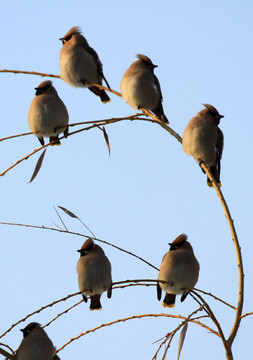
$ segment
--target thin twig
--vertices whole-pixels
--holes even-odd
[[[38,75],[42,77],[47,77],[60,78],[60,76],[58,75],[48,74],[32,71],[28,71],[12,70],[2,69],[1,71],[0,69],[0,73],[10,73],[19,74],[23,74]]]
[[[169,342],[167,346],[166,347],[162,360],[166,359],[166,354],[175,335],[181,328],[183,326],[188,322],[189,322],[192,316],[198,312],[203,310],[204,306],[205,305],[201,305],[201,306],[190,314],[182,323],[178,325],[178,327],[171,332],[168,338],[169,340]]]
[[[214,298],[216,300],[235,310],[237,309],[237,308],[221,299],[217,297],[211,293],[209,291],[209,293],[205,291],[198,289],[195,288],[194,290],[209,296]]]
[[[42,327],[44,328],[48,326],[58,318],[64,314],[65,314],[71,310],[75,307],[82,303],[83,301],[83,299],[81,300],[75,304],[64,311],[60,313],[54,318],[49,322]]]
[[[79,236],[87,238],[91,238],[90,236],[70,231],[63,230],[55,228],[53,228],[42,226],[33,225],[25,224],[21,224],[4,222],[0,222],[0,225],[5,225],[16,226],[32,228],[47,230],[55,231],[68,234],[73,235]],[[142,258],[135,254],[121,248],[106,241],[96,238],[92,238],[94,240],[105,244],[111,246],[136,258],[144,262],[145,263],[158,271],[159,271],[159,268],[156,267],[150,263],[146,260]]]
[[[39,309],[34,311],[15,323],[1,335],[0,336],[1,339],[3,337],[9,332],[16,326],[22,322],[23,322],[33,315],[39,313],[47,308],[51,307],[60,302],[67,300],[72,297],[78,295],[82,293],[82,291],[80,291],[73,294],[71,294],[53,302],[45,306],[43,306]]]
[[[68,230],[60,215],[59,214],[59,213],[54,205],[54,210],[55,210],[57,214],[60,219],[60,220],[64,227],[67,232]]]
[[[0,142],[6,140],[18,137],[29,135],[34,134],[32,132],[28,132],[28,133],[19,134],[10,136],[3,138],[0,139]]]
[[[0,334],[0,339],[6,335],[9,332],[16,326],[22,322],[26,321],[27,319],[35,314],[39,313],[44,310],[50,307],[52,307],[60,302],[66,301],[72,297],[79,295],[84,291],[86,290],[84,289],[82,290],[68,295],[64,297],[54,301],[38,309],[27,315],[23,318],[12,325],[11,325],[9,329],[7,329],[1,336]],[[145,281],[147,280],[142,280],[143,279],[138,280],[134,279],[135,280],[127,280],[113,283],[112,285],[124,284],[125,283],[126,284],[135,282],[140,281],[138,282]],[[147,281],[156,283],[158,281],[156,280],[150,279],[152,280],[148,280]],[[134,285],[133,283],[132,286]]]
[[[246,313],[242,315],[241,314],[241,319],[247,316],[253,315],[253,312],[248,312],[250,313]]]
[[[13,164],[1,173],[0,172],[0,176],[3,176],[12,169],[25,160],[26,160],[35,154],[39,151],[53,144],[54,144],[54,140],[36,149],[35,150],[24,157],[18,160]],[[94,124],[93,122],[93,125],[87,127],[68,133],[68,137],[81,132],[90,130],[98,127],[98,124],[96,123]],[[124,118],[120,118],[118,121],[118,119],[112,120],[110,119],[103,122],[99,122],[99,125],[108,125],[117,122],[125,120]],[[59,140],[65,139],[65,137],[64,135],[59,137]],[[130,120],[140,120],[139,118],[138,118],[135,117]],[[140,119],[146,121],[150,121],[147,119]]]
[[[225,338],[224,334],[220,325],[217,319],[212,311],[210,307],[206,302],[196,291],[192,290],[192,294],[193,292],[202,302],[208,311],[209,315],[216,326],[220,335],[222,341],[224,346],[227,358],[228,359],[233,359],[231,351],[231,348]]]
[[[186,320],[187,318],[180,315],[164,314],[145,314],[141,315],[136,315],[129,317],[121,319],[116,320],[111,322],[99,325],[99,326],[92,329],[85,331],[87,332],[82,333],[75,337],[71,339],[66,343],[58,349],[57,349],[55,353],[57,353],[62,350],[68,345],[79,338],[97,330],[106,327],[122,322],[128,321],[129,320],[138,319],[150,317],[166,317],[178,319],[182,319]],[[214,330],[204,324],[201,324],[201,326],[205,328],[212,333],[218,336],[220,336]],[[197,324],[200,325],[199,322],[191,319],[189,321]]]

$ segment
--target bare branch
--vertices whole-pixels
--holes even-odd
[[[83,299],[81,300],[75,304],[64,311],[60,313],[54,318],[49,322],[42,327],[44,328],[48,326],[57,319],[64,314],[65,314],[71,310],[75,307],[82,303],[83,301]]]
[[[38,75],[42,77],[47,77],[60,78],[60,76],[58,75],[48,74],[32,71],[28,71],[12,70],[2,69],[1,71],[0,69],[0,73],[10,73],[19,74],[23,74]]]
[[[80,218],[70,211],[64,207],[58,205],[59,208],[71,217],[74,218],[75,218],[90,232],[95,239],[96,236],[95,235],[88,227]]]
[[[8,359],[12,360],[16,360],[16,357],[13,355],[12,355],[6,351],[4,349],[0,348],[0,354],[1,354],[7,358]]]
[[[177,319],[182,319],[187,320],[187,317],[184,317],[180,315],[164,314],[144,314],[142,315],[136,315],[129,317],[121,319],[116,320],[111,322],[99,325],[99,326],[89,330],[83,333],[81,333],[77,336],[71,339],[66,343],[58,349],[57,349],[55,353],[57,353],[64,349],[67,346],[74,341],[92,332],[94,332],[102,328],[111,326],[112,325],[122,322],[128,321],[129,320],[138,319],[150,317],[167,317]],[[204,324],[200,325],[202,326],[212,333],[218,336],[221,336],[218,334],[212,329]],[[189,319],[189,321],[197,324],[199,325],[201,324],[199,322],[192,319]]]
[[[209,293],[202,290],[198,289],[195,288],[194,290],[209,296],[214,298],[215,300],[219,301],[229,307],[235,310],[237,309],[237,308],[221,299],[217,297],[211,293],[209,291]]]
[[[15,354],[15,352],[10,346],[3,343],[0,343],[0,346],[3,346],[9,349],[12,353],[13,354]]]
[[[25,321],[30,317],[35,314],[39,313],[47,308],[51,307],[58,303],[66,300],[74,296],[81,294],[82,291],[80,291],[73,294],[71,294],[53,302],[47,305],[40,308],[41,309],[36,310],[33,312],[27,315],[23,318],[15,323],[1,335],[0,334],[0,338],[4,337],[7,333],[11,331],[14,327],[20,323]]]
[[[248,312],[250,313],[246,313],[242,315],[241,314],[241,319],[248,316],[253,315],[253,312]]]
[[[220,325],[217,319],[213,313],[210,307],[206,302],[196,291],[192,290],[192,294],[193,292],[202,302],[208,311],[209,315],[216,326],[220,335],[222,341],[224,346],[227,358],[227,359],[232,360],[233,358],[231,350],[231,348],[228,342],[225,338],[224,334]]]
[[[201,163],[201,168],[205,171],[213,185],[219,198],[225,213],[225,216],[228,222],[235,248],[237,260],[238,272],[239,277],[238,290],[238,301],[235,319],[231,332],[227,341],[231,349],[232,344],[234,340],[240,324],[242,311],[243,307],[244,293],[244,279],[243,264],[240,245],[238,239],[236,231],[234,226],[234,222],[232,218],[228,207],[224,197],[213,176],[209,168],[203,163]]]
[[[75,232],[63,230],[55,228],[53,228],[42,226],[33,225],[25,224],[10,223],[4,222],[0,222],[0,225],[5,225],[16,226],[32,228],[41,229],[46,230],[55,231],[68,234],[73,235],[79,236],[87,238],[91,238],[91,237],[86,235]],[[150,263],[146,260],[140,257],[135,254],[121,248],[106,241],[93,237],[92,239],[96,241],[100,242],[113,247],[132,256],[137,258],[158,271],[159,271],[159,268],[156,267]]]
[[[66,231],[68,231],[67,226],[66,228],[65,224],[62,219],[60,215],[59,214],[59,213],[54,205],[54,210],[55,210],[62,224]]]
[[[27,133],[26,133],[14,135],[3,138],[0,139],[0,142],[6,140],[7,140],[18,137],[29,135],[34,134],[31,132]]]

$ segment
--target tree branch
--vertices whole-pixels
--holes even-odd
[[[231,347],[228,342],[225,338],[224,334],[220,325],[217,319],[212,311],[210,307],[206,302],[196,291],[192,290],[191,292],[193,293],[200,299],[207,310],[212,320],[216,326],[220,335],[222,341],[225,349],[227,359],[230,360],[234,359],[231,351]]]
[[[217,297],[211,293],[209,291],[209,293],[202,290],[198,289],[195,288],[194,290],[209,296],[214,298],[215,300],[219,301],[229,307],[235,310],[237,309],[237,308],[221,299]]]
[[[80,236],[86,238],[91,238],[95,241],[97,241],[113,247],[132,256],[137,258],[158,271],[159,271],[159,268],[156,267],[150,263],[146,260],[136,255],[135,254],[121,248],[106,241],[100,239],[82,234],[70,231],[67,231],[63,229],[52,228],[43,226],[32,225],[26,224],[21,224],[4,222],[0,222],[0,225],[5,225],[16,226],[32,228],[47,230],[55,231],[72,235]]]
[[[243,307],[244,293],[244,281],[243,264],[240,245],[238,239],[236,231],[234,226],[234,222],[232,218],[228,207],[224,197],[213,176],[208,167],[203,163],[201,163],[201,168],[205,171],[213,185],[219,198],[225,213],[225,216],[228,222],[235,248],[237,260],[238,272],[239,279],[238,290],[238,301],[234,323],[231,332],[227,341],[231,349],[232,344],[234,340],[240,324],[242,311]]]
[[[121,322],[125,322],[129,320],[145,318],[150,317],[166,317],[178,319],[182,319],[186,320],[187,318],[180,315],[162,314],[145,314],[141,315],[136,315],[129,317],[121,319],[116,320],[108,323],[102,324],[92,329],[88,330],[83,333],[81,333],[77,336],[71,339],[66,343],[58,349],[55,352],[55,354],[59,352],[65,348],[67,346],[74,341],[79,339],[81,337],[105,327],[109,327],[110,326]],[[204,324],[201,324],[201,326],[205,328],[212,333],[218,336],[220,336],[219,334],[209,327]],[[200,325],[200,321],[196,321],[192,319],[188,320],[199,325]]]
[[[16,356],[14,355],[12,355],[6,351],[4,349],[0,348],[0,354],[1,354],[7,358],[8,359],[12,360],[16,360]]]

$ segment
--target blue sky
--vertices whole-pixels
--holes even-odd
[[[148,55],[157,66],[155,72],[160,81],[164,100],[164,110],[172,128],[181,135],[191,117],[202,109],[202,103],[212,103],[224,117],[220,124],[225,140],[221,174],[222,190],[230,208],[242,249],[245,278],[245,294],[244,313],[252,311],[252,255],[253,248],[249,226],[252,220],[252,113],[251,109],[253,84],[252,61],[252,24],[253,6],[251,1],[139,1],[117,2],[112,0],[86,2],[74,0],[70,2],[58,1],[9,1],[1,5],[1,69],[14,69],[59,74],[60,38],[73,26],[79,25],[91,46],[97,51],[104,66],[104,73],[112,88],[119,91],[121,78],[138,53]],[[228,225],[215,191],[207,187],[205,178],[194,159],[185,155],[180,144],[159,126],[150,123],[125,121],[106,127],[111,147],[110,157],[101,131],[93,130],[76,135],[62,141],[62,146],[48,148],[40,174],[32,183],[28,184],[37,160],[37,155],[20,164],[1,178],[1,196],[0,221],[50,226],[60,222],[52,206],[62,205],[82,219],[97,237],[139,255],[158,267],[169,243],[182,232],[187,234],[200,264],[200,274],[197,288],[210,292],[236,306],[237,300],[238,274],[235,253]],[[76,251],[83,244],[83,238],[54,232],[1,225],[1,334],[12,324],[34,310],[66,295],[78,291],[76,265],[79,255]],[[105,359],[152,359],[158,345],[153,343],[175,328],[180,321],[166,318],[149,318],[129,321],[106,328],[85,336],[58,353],[62,360],[93,356]],[[177,299],[176,307],[171,310],[164,309],[156,299],[155,287],[135,287],[113,291],[112,300],[102,296],[103,311],[91,313],[83,303],[51,324],[46,330],[56,347],[60,347],[72,337],[102,324],[133,315],[164,312],[186,316],[196,309],[196,303],[189,297],[182,303]],[[1,137],[29,131],[27,114],[37,86],[45,79],[37,76],[6,74],[1,73]],[[136,112],[121,99],[111,94],[111,103],[105,105],[88,90],[71,88],[59,79],[52,79],[60,97],[68,108],[71,123],[132,115]],[[190,323],[181,358],[187,360],[225,358],[224,351],[218,338],[196,325]],[[158,274],[155,270],[134,258],[111,247],[102,245],[112,264],[114,281],[147,278],[156,279]],[[32,135],[0,143],[1,172],[40,145],[38,140]],[[250,359],[252,317],[246,317],[242,322],[233,346],[234,358]],[[234,320],[234,311],[206,297],[228,337]],[[77,297],[34,316],[24,323],[35,321],[44,324],[81,298]],[[22,322],[0,341],[16,349],[23,335],[17,330],[25,326]],[[89,234],[79,222],[63,214],[64,220],[69,230]],[[168,358],[176,358],[178,334],[169,349]]]

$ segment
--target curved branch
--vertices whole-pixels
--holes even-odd
[[[217,320],[211,311],[213,321],[214,321],[221,335],[222,340],[228,357],[230,359],[232,358],[231,347],[237,333],[240,323],[242,317],[242,313],[244,293],[244,282],[243,265],[241,251],[235,228],[233,222],[232,218],[224,197],[221,191],[212,175],[209,170],[204,163],[200,163],[201,166],[207,174],[213,185],[215,189],[223,207],[230,229],[235,248],[237,258],[238,272],[239,276],[238,293],[238,303],[236,311],[236,314],[233,326],[227,341],[225,339],[221,328]],[[163,123],[147,110],[145,109],[141,109],[145,115],[149,116],[152,120],[149,119],[148,121],[152,121],[158,124],[166,130],[180,142],[182,142],[182,138],[176,133],[167,125]],[[34,72],[21,71],[17,70],[0,70],[0,72],[6,72],[19,73],[53,77],[60,78],[60,76],[50,74],[46,74]],[[112,93],[120,97],[122,97],[120,93],[110,89],[97,84],[91,84]],[[42,147],[31,154],[24,158],[18,161],[12,166],[0,175],[1,177],[8,171],[22,161],[26,159],[34,153],[42,149]],[[86,130],[96,126],[92,125],[91,127],[79,130],[75,132],[71,133],[72,134]],[[199,294],[196,295],[201,298]],[[210,311],[211,310],[207,304]]]
[[[67,313],[75,307],[82,303],[83,301],[83,299],[81,300],[75,304],[64,311],[60,313],[54,318],[42,327],[44,328],[48,326],[57,319],[61,316]]]
[[[15,355],[12,355],[6,351],[4,349],[0,348],[0,354],[2,354],[4,356],[8,359],[12,360],[16,360],[16,359]]]
[[[246,313],[242,315],[241,314],[241,319],[248,316],[253,315],[253,312],[248,312],[250,313]]]
[[[18,321],[15,323],[1,335],[0,334],[0,338],[4,337],[7,333],[11,331],[15,326],[22,322],[23,322],[30,317],[35,314],[39,313],[49,307],[51,307],[58,303],[66,300],[74,296],[81,294],[81,291],[80,291],[73,294],[71,294],[53,302],[45,306],[44,306],[37,310],[27,315],[22,319]]]
[[[228,342],[225,338],[224,334],[220,325],[217,319],[213,313],[210,307],[206,302],[196,291],[192,290],[191,291],[192,293],[200,299],[207,310],[212,320],[215,324],[217,328],[224,346],[226,353],[227,358],[228,360],[232,360],[233,358],[231,350],[231,347]]]
[[[205,171],[212,183],[213,187],[214,187],[219,198],[225,213],[225,216],[228,222],[235,248],[237,260],[238,272],[239,277],[238,290],[238,301],[234,323],[228,339],[227,341],[231,348],[232,344],[234,340],[240,324],[244,298],[244,281],[243,264],[240,245],[238,239],[236,231],[234,226],[234,222],[232,218],[228,207],[224,197],[213,176],[208,167],[204,163],[200,163],[201,167]]]
[[[97,121],[93,122],[92,121],[93,125],[74,131],[68,134],[68,137],[72,136],[72,135],[98,127],[98,126],[111,124],[120,121],[125,120],[125,118],[121,118],[117,119],[118,118],[114,119],[110,119],[102,121],[99,121],[99,125],[95,122]],[[17,161],[8,168],[1,173],[0,172],[0,176],[3,176],[12,169],[25,160],[26,160],[41,150],[45,148],[46,148],[54,143],[54,141],[52,141],[36,149],[32,152]],[[136,120],[143,120],[147,121],[149,120],[137,118],[136,115],[132,115],[134,116],[128,116],[127,119]],[[65,135],[59,136],[59,140],[65,139]],[[68,125],[70,126],[79,125],[79,123],[75,123],[77,124]],[[13,135],[15,136],[9,137],[10,138],[19,136],[17,135]],[[8,138],[4,138],[1,140],[5,140],[8,139]],[[21,136],[24,134],[19,135]]]
[[[150,317],[167,317],[171,318],[187,320],[187,317],[184,317],[180,315],[162,314],[145,314],[141,315],[136,315],[129,317],[121,319],[116,320],[108,323],[102,324],[98,326],[83,333],[81,333],[77,336],[71,339],[66,343],[54,352],[56,354],[62,350],[71,343],[76,340],[77,340],[83,336],[100,329],[106,327],[122,322],[128,321],[129,320],[138,319]],[[219,334],[212,329],[206,325],[192,319],[189,320],[189,321],[202,326],[212,333],[218,336],[220,336]]]
[[[69,231],[62,229],[53,228],[42,226],[33,225],[27,224],[20,224],[14,223],[0,222],[0,225],[5,225],[16,226],[32,228],[47,230],[55,231],[72,235],[80,236],[86,238],[91,238],[96,241],[100,242],[113,247],[132,256],[137,258],[158,271],[159,271],[159,268],[156,267],[150,263],[146,260],[140,257],[135,254],[121,248],[108,242],[94,237],[94,238],[75,232]]]

